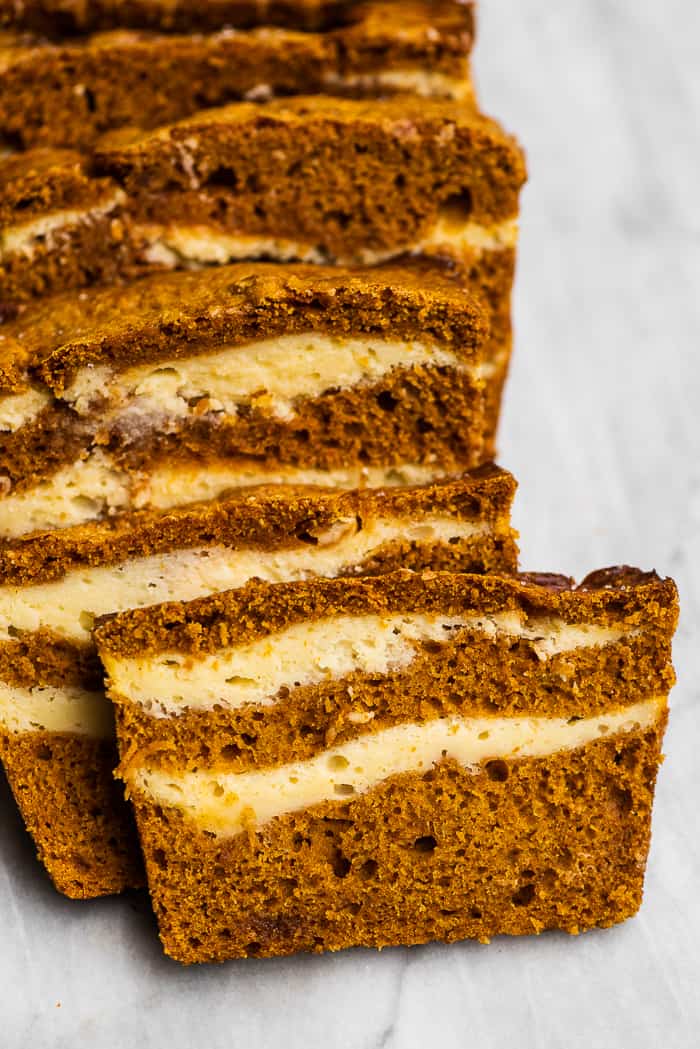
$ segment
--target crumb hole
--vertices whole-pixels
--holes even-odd
[[[338,849],[333,861],[333,872],[337,878],[342,879],[346,877],[350,871],[351,867],[351,862]]]
[[[423,836],[416,839],[414,843],[414,849],[419,852],[424,853],[432,853],[435,849],[437,845],[436,839],[432,836]]]
[[[508,779],[509,773],[508,768],[505,762],[501,760],[494,760],[486,763],[486,772],[489,779],[498,782],[504,782]]]
[[[359,870],[360,878],[364,880],[371,880],[376,876],[378,869],[378,862],[372,859],[367,859],[361,866]]]
[[[535,888],[533,884],[527,884],[518,889],[512,896],[512,901],[515,906],[526,906],[533,901],[535,894]]]
[[[377,403],[382,410],[388,412],[393,412],[399,403],[397,399],[388,391],[384,391],[377,396]]]
[[[158,848],[153,851],[152,856],[153,863],[162,870],[167,869],[167,860],[166,855],[163,849]]]
[[[234,169],[226,166],[221,166],[212,171],[207,180],[208,184],[223,186],[235,189],[239,184],[239,179]]]
[[[450,195],[440,206],[440,210],[443,215],[448,221],[452,220],[456,222],[464,220],[471,214],[473,206],[471,193],[468,188],[463,188],[460,192]]]

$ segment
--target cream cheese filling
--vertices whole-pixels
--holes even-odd
[[[416,521],[401,518],[369,519],[360,530],[356,517],[343,518],[317,537],[317,544],[299,543],[295,546],[272,549],[209,547],[174,551],[102,567],[87,567],[68,572],[60,581],[21,587],[0,586],[0,640],[9,638],[17,631],[37,631],[43,626],[71,639],[88,640],[95,616],[173,600],[185,601],[241,586],[254,577],[273,583],[323,576],[331,577],[362,563],[386,544],[399,540],[432,544],[490,534],[493,528],[488,523],[427,515]]]
[[[347,677],[355,672],[382,675],[405,669],[419,657],[422,642],[444,643],[457,639],[462,630],[472,630],[494,640],[501,636],[529,641],[540,659],[545,660],[557,654],[617,642],[630,633],[625,628],[586,624],[569,624],[555,617],[525,620],[516,611],[486,615],[471,615],[449,618],[418,613],[385,615],[342,615],[301,622],[257,640],[197,656],[174,651],[162,651],[154,655],[125,658],[105,653],[102,658],[110,679],[110,694],[137,704],[153,717],[172,717],[189,710],[236,709],[246,705],[275,705],[281,691]]]
[[[36,389],[28,389],[20,393],[0,397],[0,432],[15,432],[31,422],[38,416],[51,401],[51,397],[47,391]]]
[[[341,89],[375,93],[379,92],[383,89],[393,92],[408,92],[424,98],[439,98],[465,102],[474,98],[473,84],[468,76],[456,77],[437,72],[430,72],[418,69],[389,69],[370,73],[343,75],[329,72],[324,78],[325,87],[331,90]]]
[[[127,199],[122,190],[118,189],[112,193],[99,205],[84,209],[64,209],[12,226],[0,230],[0,261],[10,256],[20,254],[30,259],[38,246],[44,244],[52,249],[57,234],[69,233],[82,224],[98,220],[106,216]]]
[[[372,488],[427,484],[449,476],[449,472],[435,464],[404,463],[391,466],[352,466],[342,469],[322,469],[283,467],[272,469],[258,463],[160,466],[147,475],[130,477],[121,471],[103,451],[95,450],[85,459],[71,464],[30,489],[0,497],[0,538],[16,538],[33,531],[68,527],[129,509],[166,509],[215,498],[232,489],[273,484],[289,484],[299,486],[320,486],[338,489]]]
[[[281,816],[330,801],[348,802],[395,775],[427,772],[444,759],[454,760],[474,774],[485,761],[546,757],[579,748],[598,739],[650,728],[657,722],[665,707],[665,698],[654,698],[620,710],[580,720],[543,717],[450,717],[421,724],[407,723],[355,739],[309,760],[258,771],[230,773],[205,770],[187,773],[176,773],[143,767],[128,772],[128,787],[157,804],[178,809],[200,829],[221,837],[233,836],[247,828],[256,829]]]
[[[227,233],[206,225],[190,225],[174,222],[167,225],[140,225],[137,229],[138,235],[146,243],[145,254],[150,263],[172,267],[183,263],[200,264],[222,264],[236,260],[265,259],[281,262],[299,261],[311,264],[376,265],[408,252],[417,253],[443,250],[457,257],[516,247],[518,234],[518,221],[514,218],[491,224],[482,224],[463,218],[458,223],[454,209],[446,209],[430,232],[420,240],[400,245],[391,250],[363,249],[352,255],[335,257],[317,245],[297,240]]]
[[[119,419],[135,417],[146,421],[163,417],[180,419],[204,411],[235,415],[243,404],[288,422],[296,415],[296,398],[317,398],[330,389],[345,389],[375,384],[391,372],[426,367],[448,367],[470,372],[477,381],[482,378],[483,366],[467,366],[454,351],[426,341],[394,341],[371,338],[349,338],[313,333],[300,335],[286,335],[241,346],[225,347],[212,353],[142,365],[114,373],[101,366],[81,369],[62,397],[80,414],[86,414],[102,399],[106,399]]]
[[[368,338],[346,338],[312,333],[303,335],[289,335],[237,347],[227,347],[208,354],[147,364],[116,372],[106,366],[92,365],[81,369],[60,398],[80,415],[88,415],[99,410],[104,426],[118,422],[142,432],[168,423],[205,414],[236,415],[243,405],[284,421],[293,421],[297,411],[297,398],[317,399],[329,390],[346,390],[379,384],[390,372],[402,372],[422,368],[451,368],[470,377],[475,384],[490,380],[503,362],[496,357],[478,364],[467,364],[456,351],[420,340],[396,341]],[[47,391],[32,389],[0,398],[0,431],[15,432],[35,419],[52,400]]]
[[[17,687],[0,682],[0,724],[11,733],[58,732],[85,735],[100,739],[111,739],[114,734],[113,708],[102,692],[90,692],[77,687],[43,685],[31,688]]]

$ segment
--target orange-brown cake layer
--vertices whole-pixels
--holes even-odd
[[[611,569],[589,576],[579,588],[561,577],[502,577],[400,572],[371,579],[320,580],[273,586],[258,584],[186,604],[173,603],[102,619],[95,634],[116,711],[123,775],[136,809],[151,891],[167,953],[185,962],[249,955],[442,939],[611,924],[635,912],[640,903],[652,794],[673,674],[669,651],[678,613],[674,583],[633,569]]]
[[[305,578],[314,574],[382,573],[403,566],[506,571],[515,569],[517,550],[508,519],[515,483],[508,473],[490,466],[452,482],[418,488],[344,492],[279,487],[242,492],[214,502],[181,508],[166,514],[137,513],[5,544],[0,549],[0,703],[3,755],[17,799],[41,857],[58,887],[69,895],[98,896],[138,884],[133,858],[138,852],[120,804],[108,805],[115,767],[110,707],[102,694],[102,671],[89,636],[94,613],[153,602],[166,595],[188,597],[243,583],[252,575],[273,579]]]
[[[86,159],[76,152],[57,149],[37,149],[0,157],[0,325],[15,316],[20,301],[55,290],[115,279],[127,275],[135,264],[133,248],[128,241],[122,209],[126,197],[111,178],[94,176]]]
[[[411,0],[401,5],[401,32],[395,32],[396,6],[393,0],[376,0],[356,6],[351,19],[338,27],[318,33],[266,28],[243,31],[224,28],[219,32],[178,35],[120,29],[80,38],[55,39],[18,33],[0,34],[0,138],[27,147],[36,145],[89,147],[101,133],[113,128],[135,125],[148,128],[180,119],[202,108],[247,98],[266,100],[275,96],[321,93],[379,96],[413,91],[431,97],[471,98],[467,58],[471,45],[471,11],[453,0]]]
[[[288,204],[302,208],[308,229],[322,217],[336,219],[323,228],[325,248],[336,255],[347,253],[354,239],[364,247],[368,243],[358,230],[365,217],[357,208],[363,204],[367,213],[380,212],[377,220],[386,239],[401,243],[409,222],[426,232],[442,204],[453,206],[475,221],[493,223],[518,216],[518,194],[525,178],[524,158],[514,139],[494,120],[456,103],[411,97],[378,101],[343,100],[316,96],[274,101],[262,107],[247,102],[206,110],[176,124],[145,133],[127,129],[106,134],[95,152],[98,170],[115,176],[127,191],[140,195],[139,219],[158,221],[164,218],[157,205],[162,193],[181,192],[173,198],[191,204],[180,218],[192,220],[205,217],[204,200],[192,192],[201,188],[230,199],[250,231],[254,217],[250,196],[269,186],[270,199],[256,231],[274,216],[276,237],[298,233],[289,226]],[[374,184],[382,167],[394,183],[388,199]],[[409,214],[394,214],[393,204],[401,202]],[[313,185],[323,163],[323,188]],[[285,201],[278,200],[272,189],[285,193]],[[382,250],[382,242],[367,245]]]
[[[11,153],[0,158],[0,229],[55,211],[73,210],[99,204],[115,195],[116,187],[110,179],[91,176],[88,163],[82,155],[69,149],[37,149],[24,153]]]
[[[211,31],[224,28],[247,29],[267,25],[310,30],[330,30],[353,24],[368,5],[352,0],[206,0],[61,0],[0,0],[0,25],[45,33],[50,36],[75,34],[119,28],[154,29],[168,32]],[[455,6],[462,7],[466,30],[473,38],[474,28],[474,3],[456,0]]]
[[[45,732],[8,733],[0,723],[0,757],[26,826],[35,843],[39,860],[44,864],[56,888],[75,900],[122,892],[127,887],[140,887],[144,881],[142,860],[133,824],[133,816],[112,773],[116,760],[114,741],[67,733]]]

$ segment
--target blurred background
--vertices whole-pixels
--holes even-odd
[[[0,797],[0,891],[4,900],[0,976],[3,1010],[0,1045],[38,1049],[122,1049],[254,1049],[285,1045],[286,1049],[502,1049],[696,1049],[700,1044],[700,839],[697,814],[700,791],[700,151],[700,6],[690,0],[587,0],[580,2],[482,0],[475,65],[483,106],[516,133],[528,151],[530,182],[523,199],[521,250],[516,298],[516,347],[503,418],[500,459],[521,481],[516,510],[524,568],[582,575],[594,567],[627,562],[675,576],[681,589],[683,616],[675,653],[679,677],[660,780],[645,904],[640,916],[625,926],[572,939],[560,934],[483,946],[472,944],[234,964],[187,971],[162,958],[141,897],[76,904],[56,896],[36,863],[5,786]]]

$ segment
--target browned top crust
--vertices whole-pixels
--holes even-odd
[[[90,177],[84,157],[72,150],[35,149],[24,153],[10,154],[0,158],[0,229],[7,225],[18,225],[46,212],[97,205],[105,198],[116,194],[119,190],[111,180]]]
[[[416,275],[410,268],[350,269],[268,264],[238,264],[202,271],[159,274],[127,285],[64,294],[43,300],[0,329],[0,392],[18,389],[18,360],[60,396],[78,368],[97,363],[117,367],[154,360],[196,355],[219,343],[234,345],[285,333],[323,331],[339,334],[429,338],[453,347],[467,360],[480,360],[488,325],[482,308],[458,283],[438,273]]]
[[[243,29],[264,25],[275,25],[301,29],[330,30],[351,24],[361,16],[366,5],[349,0],[0,0],[0,25],[57,36],[118,28],[145,28],[179,32],[199,31],[205,32],[227,27]],[[465,0],[455,0],[452,7],[461,8],[470,36],[474,35],[474,4]]]
[[[464,575],[429,571],[420,573],[401,571],[374,578],[325,579],[271,585],[254,581],[241,588],[187,603],[173,602],[100,618],[94,635],[101,652],[128,657],[168,650],[195,654],[208,652],[268,635],[301,621],[341,615],[435,612],[449,616],[489,614],[520,609],[528,616],[555,615],[570,623],[624,623],[625,630],[648,625],[651,620],[671,638],[678,619],[678,596],[674,581],[626,567],[622,573],[623,584],[615,585],[615,570],[604,570],[605,585],[595,587],[596,572],[578,588],[534,584],[526,577]]]
[[[370,148],[381,155],[384,166],[418,187],[430,176],[430,188],[423,184],[423,190],[434,190],[434,170],[439,169],[448,193],[457,194],[464,185],[469,187],[471,215],[475,221],[494,222],[517,216],[518,194],[526,178],[525,158],[515,139],[495,121],[459,103],[408,96],[370,101],[333,98],[319,95],[271,101],[263,107],[250,103],[238,103],[203,111],[173,125],[148,133],[129,128],[104,135],[95,152],[97,170],[116,176],[129,192],[157,194],[167,189],[193,190],[205,185],[217,171],[225,169],[237,184],[245,184],[246,169],[254,155],[258,169],[285,164],[299,132],[304,134],[307,148],[326,149],[352,134],[359,164]],[[267,158],[259,156],[266,136],[274,140],[274,149]]]
[[[314,545],[322,534],[338,522],[356,517],[360,523],[378,516],[414,518],[427,513],[446,514],[455,519],[476,519],[491,523],[507,521],[516,486],[514,476],[494,465],[485,466],[465,474],[458,479],[416,487],[334,492],[323,488],[275,486],[236,491],[226,497],[165,512],[140,511],[0,544],[0,585],[22,586],[52,581],[77,568],[118,563],[134,558],[196,546],[220,545],[268,549],[301,541]]]

